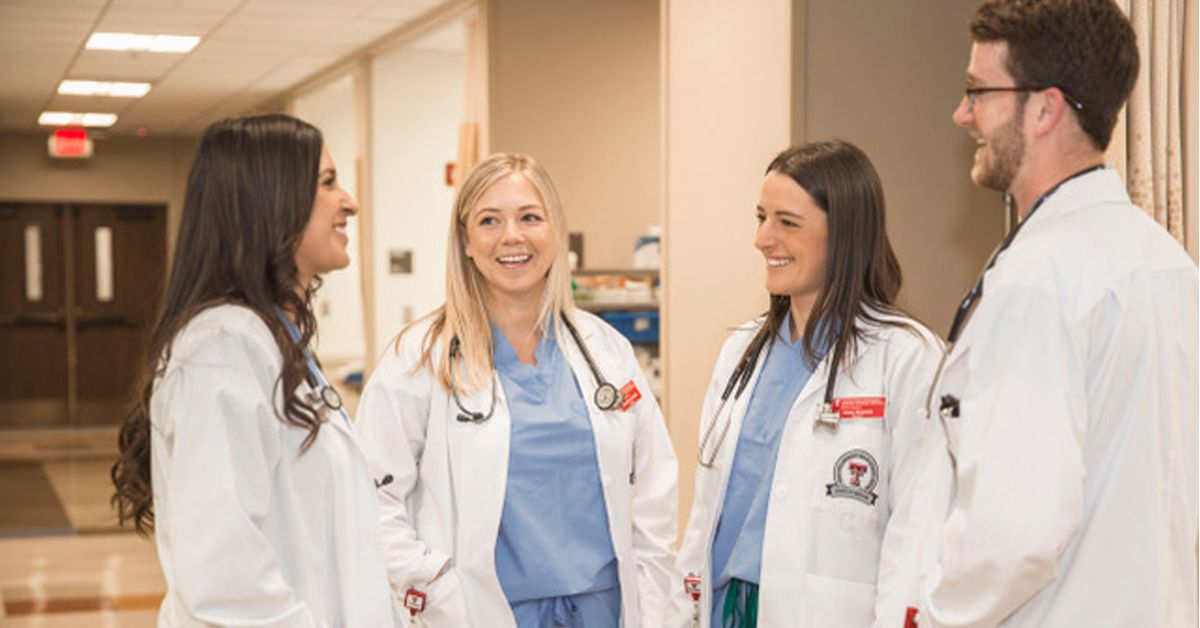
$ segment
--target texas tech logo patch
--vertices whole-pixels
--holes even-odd
[[[873,490],[878,482],[878,464],[869,453],[861,449],[853,449],[842,454],[835,463],[833,471],[833,483],[827,484],[827,495],[831,497],[843,497],[855,499],[869,505],[874,505],[878,496]]]

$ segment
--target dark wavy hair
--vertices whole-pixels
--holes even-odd
[[[905,315],[895,304],[902,282],[901,270],[887,235],[885,221],[885,201],[881,181],[869,158],[856,146],[840,140],[811,143],[786,149],[773,159],[765,172],[785,175],[797,183],[827,215],[828,245],[825,277],[803,331],[802,345],[805,357],[814,367],[818,360],[818,347],[830,347],[831,368],[836,369],[843,359],[851,354],[865,333],[860,324],[864,320],[912,329],[908,322],[882,317],[878,314]],[[753,360],[781,328],[790,308],[790,296],[773,294],[762,326],[743,354],[742,361]]]
[[[113,499],[121,525],[130,520],[143,536],[153,530],[153,488],[151,482],[151,428],[150,401],[156,380],[164,372],[175,336],[199,312],[219,304],[237,304],[255,311],[271,331],[284,359],[278,382],[285,405],[280,420],[310,430],[302,448],[306,449],[316,437],[321,422],[313,410],[300,402],[295,392],[307,375],[303,351],[316,329],[310,302],[320,280],[298,289],[299,276],[294,256],[314,205],[323,141],[322,133],[310,124],[280,113],[221,120],[205,129],[189,174],[175,253],[166,290],[143,361],[135,391],[136,402],[121,426],[119,438],[120,457],[110,472],[116,490]],[[299,344],[292,341],[277,313],[279,307],[292,315],[302,335]]]
[[[1081,127],[1098,151],[1107,149],[1120,111],[1132,91],[1139,69],[1139,57],[1135,34],[1129,20],[1113,0],[988,0],[978,7],[970,23],[970,30],[973,41],[985,43],[1003,42],[1008,45],[1007,70],[1017,85],[1055,86],[1082,105],[1075,113]]]

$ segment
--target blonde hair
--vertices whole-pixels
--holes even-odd
[[[483,160],[470,171],[459,189],[454,206],[448,235],[445,304],[426,317],[434,319],[423,340],[420,360],[414,369],[434,368],[434,352],[438,354],[436,373],[443,390],[450,391],[452,362],[450,352],[452,339],[458,337],[461,365],[456,384],[462,392],[477,390],[490,380],[494,369],[491,329],[487,308],[488,287],[485,279],[467,254],[464,245],[468,220],[483,194],[495,183],[512,174],[523,175],[540,194],[556,244],[554,259],[548,272],[538,324],[542,329],[552,320],[556,336],[560,337],[562,317],[571,316],[573,305],[570,271],[567,260],[568,230],[560,197],[548,174],[532,157],[523,154],[497,153]]]

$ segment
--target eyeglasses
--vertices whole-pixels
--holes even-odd
[[[1078,111],[1083,109],[1082,103],[1057,86],[1049,85],[1044,86],[1022,86],[1000,87],[969,87],[965,89],[965,94],[968,112],[973,112],[973,108],[976,101],[981,94],[996,92],[1034,92],[1054,88],[1058,89],[1065,99],[1072,107]]]

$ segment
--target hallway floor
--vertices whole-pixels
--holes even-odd
[[[110,501],[113,491],[109,473],[117,454],[118,427],[86,427],[61,429],[0,429],[0,627],[27,628],[153,628],[166,587],[153,542],[119,526]],[[353,417],[359,398],[358,386],[337,385],[348,412]]]
[[[120,528],[108,501],[112,491],[108,473],[116,454],[117,428],[92,428],[68,430],[0,430],[0,625],[25,628],[138,628],[155,626],[158,606],[166,589],[152,541]]]

